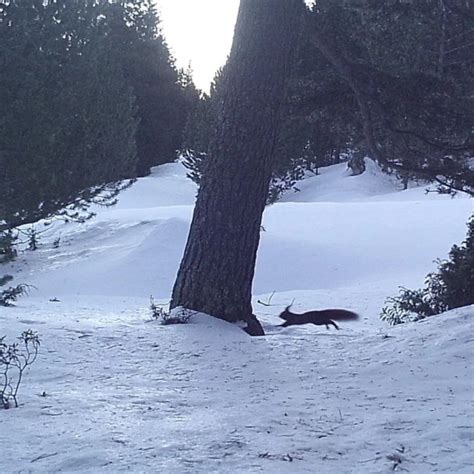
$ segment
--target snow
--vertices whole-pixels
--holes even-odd
[[[404,190],[370,163],[366,174],[350,177],[343,164],[324,169],[321,174],[301,182],[299,193],[288,193],[282,201],[266,209],[254,289],[254,309],[266,328],[267,337],[251,339],[237,327],[198,313],[188,325],[162,326],[150,320],[149,295],[166,304],[184,247],[196,190],[180,164],[163,165],[122,193],[117,207],[97,209],[97,218],[82,224],[57,222],[39,227],[41,248],[24,254],[5,271],[38,288],[12,308],[0,308],[0,333],[11,340],[28,327],[40,332],[42,343],[39,358],[24,379],[19,396],[21,407],[0,412],[0,472],[155,472],[382,473],[397,470],[420,473],[446,472],[469,473],[474,471],[473,380],[473,307],[462,308],[424,321],[391,328],[377,318],[386,297],[396,295],[398,286],[420,287],[435,258],[446,256],[452,244],[464,240],[467,220],[474,208],[470,199],[425,194],[423,186]],[[340,323],[340,332],[311,326],[279,328],[278,313],[294,300],[294,312],[338,306],[359,312],[361,321]],[[53,241],[61,235],[60,248],[53,248]]]

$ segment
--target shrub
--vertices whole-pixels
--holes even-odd
[[[162,325],[183,324],[187,324],[192,316],[196,313],[195,312],[184,308],[176,308],[170,311],[166,311],[165,307],[156,305],[152,296],[150,299],[150,308],[152,315],[152,319],[159,321]]]
[[[36,251],[38,248],[39,242],[39,238],[37,230],[33,227],[32,227],[27,231],[28,245],[28,249],[32,251]]]
[[[11,407],[12,401],[15,407],[18,407],[18,391],[23,378],[24,373],[27,367],[34,363],[37,358],[40,342],[38,334],[30,330],[23,332],[18,339],[18,343],[9,344],[5,343],[5,337],[0,337],[0,407],[7,409]]]
[[[33,286],[22,283],[16,286],[7,288],[7,289],[0,291],[0,306],[8,307],[13,305],[16,300],[21,296],[26,295]],[[0,287],[4,285],[13,279],[10,275],[6,275],[0,278]]]
[[[11,229],[9,230],[4,230],[0,231],[0,263],[6,263],[12,261],[16,258],[17,254],[16,246],[17,236]]]
[[[190,149],[187,149],[182,152],[182,162],[184,167],[188,170],[186,176],[199,186],[200,184],[205,162],[206,154],[207,153],[195,151]]]
[[[437,261],[438,267],[437,272],[428,274],[424,288],[417,290],[411,290],[401,287],[399,296],[388,298],[380,316],[381,319],[393,325],[421,319],[438,314],[445,311],[464,306],[474,304],[474,216],[468,221],[468,232],[466,240],[460,246],[454,245],[449,254],[449,259],[445,261]]]
[[[17,255],[16,245],[18,236],[11,230],[0,231],[0,265],[14,260]],[[12,306],[18,297],[27,293],[30,288],[27,284],[21,284],[15,287],[10,287],[0,291],[0,306]],[[0,277],[0,288],[4,286],[14,279],[11,275],[4,275]]]

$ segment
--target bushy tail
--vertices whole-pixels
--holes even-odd
[[[359,319],[359,315],[351,311],[342,309],[330,309],[322,310],[310,311],[303,313],[291,313],[287,307],[279,316],[282,320],[288,321],[296,319],[303,317],[312,317],[332,319],[332,320],[341,321],[355,320]]]
[[[336,320],[337,321],[341,321],[356,320],[360,319],[358,314],[348,310],[340,309],[327,309],[329,310],[325,310],[319,311],[320,314],[326,316],[330,319]]]

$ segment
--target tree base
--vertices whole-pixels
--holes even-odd
[[[250,318],[246,320],[247,324],[247,328],[243,328],[244,331],[251,336],[264,336],[265,334],[264,330],[261,324],[255,315],[252,314]]]

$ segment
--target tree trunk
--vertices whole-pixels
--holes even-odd
[[[241,0],[232,49],[222,80],[222,94],[215,137],[211,144],[203,175],[184,255],[173,290],[171,307],[181,306],[206,313],[230,322],[245,321],[247,325],[246,331],[252,335],[263,335],[263,329],[252,312],[251,294],[262,216],[265,206],[271,175],[276,136],[281,106],[284,101],[287,79],[304,9],[302,0]]]

